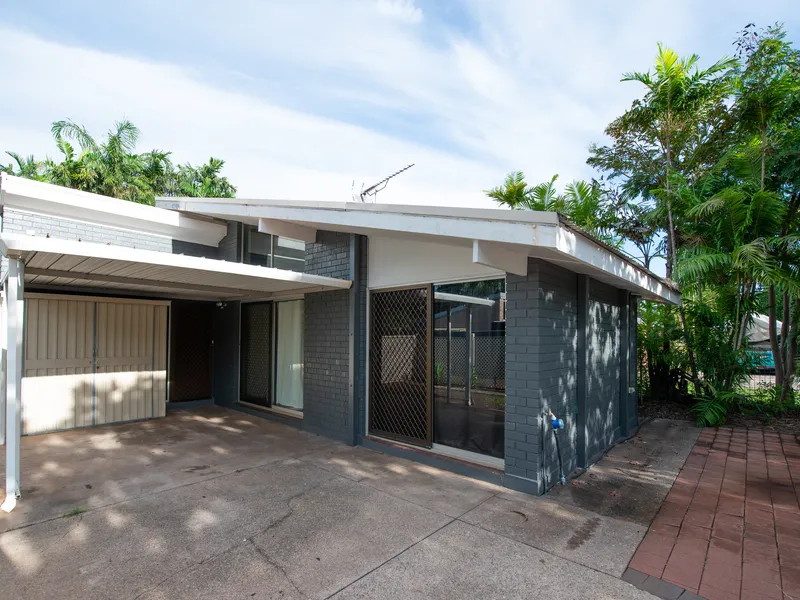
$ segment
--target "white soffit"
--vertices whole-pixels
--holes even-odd
[[[4,173],[0,175],[0,205],[13,209],[128,230],[216,247],[227,232],[226,224],[189,216],[173,211],[123,200],[12,176]]]
[[[441,240],[469,240],[474,244],[473,257],[478,263],[493,266],[505,271],[521,273],[522,269],[513,253],[542,258],[558,263],[573,271],[586,274],[651,300],[673,304],[681,304],[681,295],[675,286],[661,279],[622,255],[565,222],[554,212],[521,211],[465,208],[274,200],[168,198],[157,200],[158,205],[215,217],[250,221],[262,219],[281,221],[309,228],[374,235],[389,232],[437,237]]]
[[[21,257],[25,265],[25,280],[27,285],[49,289],[76,288],[131,291],[165,297],[223,300],[272,297],[290,293],[306,293],[326,290],[349,289],[352,281],[239,263],[98,244],[2,233],[0,237],[0,251],[4,257]]]

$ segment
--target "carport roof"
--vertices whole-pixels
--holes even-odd
[[[88,291],[131,292],[156,297],[219,300],[267,298],[278,295],[350,288],[352,281],[219,260],[84,242],[2,233],[0,237],[0,251],[4,257],[21,258],[25,264],[25,285],[41,289],[84,288]]]

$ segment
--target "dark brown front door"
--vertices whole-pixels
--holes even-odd
[[[173,301],[170,310],[170,402],[176,402],[211,399],[212,395],[212,324],[214,305],[207,302]]]

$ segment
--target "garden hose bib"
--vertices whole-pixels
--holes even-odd
[[[564,421],[556,417],[552,410],[548,410],[547,416],[550,421],[554,436],[558,458],[559,472],[559,478],[561,485],[564,485],[566,481],[563,470],[563,466],[560,447],[558,432],[564,428]]]

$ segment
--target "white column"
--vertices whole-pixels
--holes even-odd
[[[0,296],[0,445],[5,445],[6,425],[6,368],[7,342],[7,304],[4,290]],[[0,287],[4,287],[4,283]]]
[[[24,323],[23,324],[24,264],[19,258],[9,258],[9,273],[6,282],[6,321],[7,325],[6,398],[6,495],[0,509],[8,513],[15,507],[20,493],[20,458],[21,412],[22,351]]]

